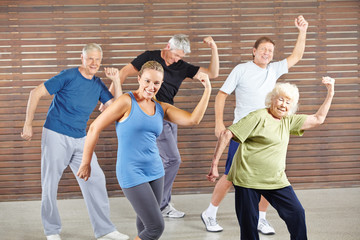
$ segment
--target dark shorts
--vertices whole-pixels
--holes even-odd
[[[233,140],[231,140],[229,146],[228,154],[225,167],[225,171],[224,174],[227,175],[228,175],[230,169],[232,164],[233,158],[238,148],[239,144],[239,143]]]

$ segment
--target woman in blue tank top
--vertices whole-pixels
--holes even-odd
[[[155,61],[149,61],[144,64],[139,72],[138,80],[139,84],[139,88],[134,92],[130,92],[121,96],[101,114],[97,117],[90,127],[86,139],[83,156],[82,163],[77,175],[87,181],[90,176],[91,171],[90,164],[92,154],[101,131],[115,121],[118,140],[118,148],[116,170],[118,181],[125,195],[132,205],[137,214],[137,218],[136,222],[138,231],[136,240],[159,239],[164,229],[164,221],[159,206],[162,199],[164,170],[163,166],[156,143],[156,139],[162,131],[163,119],[170,121],[179,125],[195,125],[199,123],[203,117],[207,107],[211,92],[211,85],[208,76],[204,73],[199,74],[199,81],[204,85],[204,92],[199,102],[192,113],[182,110],[170,104],[157,101],[154,98],[162,83],[164,72],[162,66]]]

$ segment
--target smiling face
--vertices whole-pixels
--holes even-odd
[[[273,57],[274,49],[274,45],[270,42],[264,42],[260,44],[259,45],[257,48],[253,48],[254,63],[260,67],[262,68],[266,68],[267,65],[272,61]]]
[[[139,88],[140,95],[141,95],[146,99],[150,99],[154,97],[160,88],[163,81],[163,72],[158,71],[153,69],[145,69],[142,74],[141,76],[138,76]]]
[[[91,78],[96,74],[100,67],[102,58],[101,53],[100,51],[96,50],[90,50],[83,54],[81,56],[82,65],[81,67],[81,71],[84,76],[85,77],[89,79],[93,79]]]
[[[278,96],[275,96],[272,100],[269,110],[270,114],[276,119],[280,119],[287,116],[292,106],[292,101],[289,97],[282,95]]]

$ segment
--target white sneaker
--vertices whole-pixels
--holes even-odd
[[[117,231],[113,231],[113,232],[107,234],[97,239],[100,240],[128,240],[129,238],[130,237]]]
[[[60,235],[58,234],[54,234],[56,235],[50,235],[46,236],[47,240],[61,240]]]
[[[162,213],[163,217],[176,218],[181,218],[185,216],[185,213],[177,210],[169,203],[162,211]]]
[[[261,218],[260,220],[259,218],[258,227],[258,232],[259,232],[265,235],[271,235],[275,234],[275,232],[274,228],[270,225],[266,219]]]
[[[210,232],[219,232],[223,231],[223,228],[217,223],[216,218],[208,217],[204,211],[201,215],[201,218],[206,227],[206,230]]]

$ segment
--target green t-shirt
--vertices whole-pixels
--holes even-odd
[[[285,170],[287,147],[289,142],[290,134],[302,136],[304,131],[300,130],[307,117],[306,115],[292,115],[279,120],[275,119],[269,114],[267,109],[260,109],[249,114],[236,123],[227,128],[234,134],[234,140],[242,143],[235,154],[231,168],[228,175],[228,180],[237,186],[256,189],[279,189],[290,185],[286,175]]]

